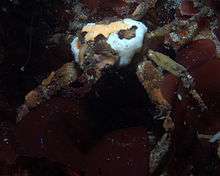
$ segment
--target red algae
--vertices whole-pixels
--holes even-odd
[[[179,8],[180,12],[181,15],[184,16],[188,16],[190,17],[196,14],[197,12],[198,14],[198,10],[195,6],[194,8],[194,4],[193,1],[189,0],[183,0]]]
[[[220,16],[220,1],[218,0],[208,0],[209,5],[214,9],[218,16],[219,14]]]
[[[69,165],[74,169],[82,170],[85,166],[85,160],[84,154],[80,151],[83,150],[83,146],[88,146],[87,142],[88,138],[88,134],[85,121],[82,109],[79,112],[79,104],[75,104],[71,101],[67,99],[61,98],[54,98],[46,104],[41,107],[37,110],[32,112],[21,121],[18,126],[16,132],[17,141],[19,150],[18,155],[27,155],[33,157],[46,157],[50,160],[55,161]]]
[[[162,85],[162,89],[165,96],[172,100],[173,111],[172,116],[175,122],[175,127],[173,139],[173,159],[168,168],[168,173],[173,176],[180,175],[186,176],[192,173],[190,166],[194,166],[193,173],[202,173],[207,172],[209,176],[212,173],[219,174],[219,168],[205,168],[211,161],[218,165],[217,152],[217,144],[211,144],[208,139],[198,139],[196,134],[199,134],[211,136],[219,132],[220,128],[220,121],[219,117],[220,109],[220,94],[218,90],[220,89],[220,85],[218,75],[219,70],[220,66],[220,59],[214,58],[197,67],[191,68],[191,73],[196,82],[195,87],[202,96],[203,99],[208,107],[207,111],[201,113],[196,107],[192,99],[188,96],[186,92],[182,87],[180,82],[176,85],[175,80],[171,75],[166,76]],[[180,99],[176,98],[178,94],[183,98]],[[172,84],[168,86],[163,84]],[[173,91],[176,90],[176,93]]]
[[[93,176],[101,175],[110,176],[114,175],[117,176],[125,175],[130,176],[137,175],[142,176],[146,176],[150,174],[148,174],[149,166],[149,153],[148,138],[146,129],[139,127],[134,127],[136,128],[131,128],[119,130],[114,132],[107,135],[89,152],[88,159],[88,169],[86,175]]]
[[[135,0],[129,3],[123,0],[114,0],[110,1],[106,0],[103,1],[99,0],[84,0],[84,4],[86,4],[90,10],[94,12],[94,16],[98,17],[102,16],[103,17],[107,17],[116,16],[122,18],[128,16],[135,8],[140,2]]]
[[[105,1],[97,0],[84,0],[84,2],[88,7],[90,10],[95,11],[100,11],[100,9],[102,14],[105,10],[110,10],[109,12],[111,13],[111,9],[112,11],[114,7],[122,7],[120,6],[127,4],[122,0],[115,0],[111,1],[103,0]]]
[[[218,102],[220,102],[218,98],[220,97],[218,92],[220,84],[219,85],[218,74],[220,61],[216,57],[215,44],[210,40],[198,40],[192,42],[183,48],[180,49],[177,53],[177,61],[181,64],[188,68],[190,72],[195,80],[195,89],[197,89],[202,96],[204,100],[208,107],[208,111],[202,114],[197,111],[195,111],[188,109],[190,106],[194,107],[193,103],[190,99],[186,94],[186,92],[182,89],[180,81],[176,82],[177,81],[173,76],[168,74],[164,79],[161,86],[164,94],[168,99],[168,100],[172,99],[172,103],[174,103],[174,107],[176,107],[174,111],[177,119],[183,119],[180,121],[189,121],[190,124],[192,120],[198,120],[198,116],[200,117],[199,119],[201,120],[201,116],[209,119],[213,116],[218,116],[219,112],[219,106]],[[182,99],[178,101],[176,97],[175,93],[181,95]],[[210,119],[209,123],[212,123],[217,125],[219,124]],[[168,82],[169,86],[166,85]],[[184,116],[187,115],[187,117]]]
[[[194,68],[198,67],[204,64],[210,60],[215,58],[216,56],[216,48],[214,43],[212,40],[202,39],[200,40],[193,41],[186,45],[182,48],[178,50],[177,55],[177,62],[183,65],[188,69],[190,70]]]
[[[89,9],[93,10],[98,8],[99,4],[99,0],[84,0],[85,2],[84,3],[88,5]]]
[[[205,64],[198,68],[192,70],[192,74],[194,78],[196,83],[195,88],[198,90],[205,102],[208,107],[208,110],[202,113],[197,110],[194,103],[191,98],[187,96],[181,88],[179,88],[178,93],[184,98],[181,101],[177,100],[173,103],[174,109],[175,123],[176,127],[174,140],[175,144],[176,161],[177,167],[183,167],[178,164],[181,162],[187,162],[180,159],[187,155],[192,155],[193,159],[191,162],[194,166],[200,168],[199,164],[200,165],[206,166],[208,162],[217,157],[217,150],[215,145],[209,143],[209,139],[197,139],[197,134],[199,134],[211,136],[217,133],[220,129],[219,111],[220,107],[220,96],[219,92],[220,84],[218,78],[218,74],[220,66],[220,62],[219,59],[212,59]],[[209,172],[220,172],[213,169]],[[201,170],[197,170],[197,172],[201,172]]]
[[[201,67],[197,70],[193,71],[193,76],[195,77],[196,83],[196,87],[203,96],[204,100],[207,104],[208,108],[207,112],[200,114],[195,113],[197,112],[191,112],[187,113],[187,116],[195,116],[195,117],[199,115],[199,119],[196,125],[199,132],[207,134],[208,133],[214,134],[215,133],[220,130],[220,119],[219,121],[220,106],[219,101],[220,103],[220,92],[219,94],[220,83],[218,77],[219,70],[220,64],[220,60],[218,59],[213,59],[206,64]]]
[[[93,10],[95,9],[99,9],[103,8],[102,9],[115,7],[117,6],[121,6],[121,5],[126,3],[125,1],[121,0],[114,0],[110,1],[106,0],[84,0],[84,3],[88,5],[89,9]]]
[[[179,82],[178,78],[173,75],[169,74],[167,74],[162,81],[161,85],[162,93],[165,97],[168,102],[172,105],[173,101],[174,103],[175,98],[174,93],[177,91]]]

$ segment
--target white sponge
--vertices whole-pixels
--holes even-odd
[[[78,41],[78,37],[75,37],[71,43],[71,50],[74,56],[74,59],[77,64],[79,61],[79,54]]]
[[[130,28],[133,26],[136,26],[137,28],[135,31],[135,37],[134,37],[130,39],[125,39],[127,38],[120,39],[118,35],[118,33],[121,29],[122,30],[118,24],[119,28],[118,29],[111,33],[107,36],[107,42],[111,47],[113,49],[119,54],[119,65],[121,66],[129,64],[131,60],[135,53],[137,53],[142,47],[143,43],[144,35],[147,31],[147,27],[141,22],[131,19],[127,18],[120,21],[125,24]],[[71,44],[71,49],[74,55],[76,63],[77,62],[80,60],[78,59],[79,53],[79,48],[77,47],[78,39],[79,38],[75,37]],[[95,26],[95,24],[94,23],[90,23],[85,26]],[[102,26],[105,27],[105,25]]]

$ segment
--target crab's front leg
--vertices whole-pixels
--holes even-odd
[[[156,107],[160,112],[158,115],[158,116],[163,117],[168,117],[170,113],[171,109],[171,107],[167,100],[164,97],[162,93],[160,88],[160,84],[162,80],[162,75],[160,72],[153,63],[153,62],[149,60],[146,60],[144,61],[138,65],[136,75],[137,73],[138,78],[144,87],[149,96],[149,97],[151,100],[156,106]]]
[[[189,90],[189,93],[197,102],[202,111],[206,110],[207,108],[204,102],[198,93],[194,88],[193,86],[194,83],[193,78],[184,66],[181,65],[174,61],[169,57],[161,53],[151,50],[149,50],[148,53],[148,58],[163,69],[167,71],[181,79],[184,88],[185,88]]]
[[[160,116],[164,118],[163,126],[166,132],[162,137],[157,143],[152,151],[151,150],[150,157],[150,164],[149,162],[150,170],[150,174],[154,173],[161,163],[167,157],[165,157],[169,151],[171,142],[171,133],[170,133],[173,129],[174,128],[174,124],[170,116],[171,107],[170,105],[163,95],[160,88],[160,84],[162,80],[162,75],[160,72],[153,63],[152,61],[146,59],[141,63],[138,65],[137,70],[137,75],[140,81],[143,85],[149,96],[151,100],[156,106],[156,107],[160,112],[156,117]]]
[[[149,0],[151,1],[146,0],[142,0],[142,2],[140,2],[140,3],[133,12],[130,17],[133,19],[137,20],[141,20],[146,14],[148,10],[149,9],[155,7],[155,5],[157,1],[158,0]]]
[[[166,99],[163,96],[159,86],[162,79],[162,75],[161,74],[153,64],[152,61],[148,60],[146,60],[144,61],[138,65],[137,69],[137,73],[136,71],[139,81],[141,82],[149,96],[149,97],[154,104],[160,109],[163,114],[168,114],[170,110],[170,106]]]
[[[24,116],[33,108],[37,107],[40,104],[51,98],[51,96],[55,95],[61,89],[66,87],[76,80],[78,76],[79,75],[75,65],[73,62],[65,63],[62,67],[57,70],[53,72],[45,79],[44,79],[40,85],[31,91],[25,96],[25,100],[24,104],[19,107],[18,112],[17,121],[20,121],[22,118]]]
[[[82,86],[79,88],[68,88],[68,90],[72,96],[76,95],[78,98],[83,97],[88,93],[96,82],[101,78],[103,74],[107,69],[115,64],[115,60],[111,57],[100,56],[103,60],[100,62],[95,64],[90,67],[86,68],[77,80]]]
[[[152,101],[160,111],[159,117],[163,117],[164,121],[163,120],[163,125],[165,132],[161,138],[157,143],[153,149],[150,154],[150,163],[149,161],[150,172],[152,175],[161,167],[169,163],[168,157],[172,140],[171,141],[172,131],[174,128],[174,123],[170,115],[171,110],[171,106],[163,95],[160,88],[160,84],[163,77],[160,71],[158,70],[156,65],[158,65],[169,71],[175,75],[181,77],[183,81],[185,86],[188,87],[191,83],[191,78],[184,78],[188,75],[185,68],[172,60],[160,60],[160,61],[153,59],[151,60],[146,58],[143,62],[138,65],[137,70],[137,75],[140,81],[143,85],[149,96]],[[201,105],[205,106],[202,100],[196,92],[197,98],[195,99],[199,100]],[[150,51],[150,53],[154,51]]]

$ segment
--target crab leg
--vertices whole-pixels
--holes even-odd
[[[103,70],[107,67],[111,65],[114,65],[115,61],[110,58],[105,60],[104,60],[95,66],[91,68],[85,69],[81,75],[79,75],[79,74],[74,63],[72,62],[67,63],[57,70],[49,75],[48,78],[44,79],[40,85],[33,90],[28,93],[25,97],[25,101],[23,105],[21,105],[18,109],[17,121],[21,121],[22,117],[29,113],[30,110],[36,107],[52,97],[52,96],[58,94],[56,93],[62,89],[69,88],[72,95],[76,94],[77,96],[80,92],[83,96],[88,92],[89,92],[91,88],[102,75]],[[85,86],[87,86],[85,90],[84,91],[79,91],[79,89],[75,89],[71,90],[68,86],[76,80],[77,80]]]
[[[110,66],[114,65],[115,62],[109,59],[110,60],[105,60],[97,65],[90,68],[85,69],[82,74],[82,76],[81,74],[77,80],[82,85],[84,85],[80,88],[68,88],[68,90],[71,95],[72,96],[76,95],[78,98],[83,97],[90,91],[92,87],[100,78],[103,74],[104,70],[108,68]]]
[[[33,90],[28,93],[25,97],[25,100],[24,104],[19,107],[18,112],[17,121],[20,121],[24,115],[25,116],[28,113],[30,109],[35,108],[35,107],[49,99],[51,96],[56,94],[61,89],[66,87],[77,79],[78,75],[77,71],[73,62],[70,62],[65,64],[60,68],[56,71],[51,73],[48,77],[49,78],[44,79],[40,85]]]
[[[180,78],[185,88],[189,89],[189,92],[192,96],[198,103],[202,111],[203,111],[207,108],[204,102],[198,93],[193,87],[193,79],[191,75],[189,73],[186,68],[181,65],[177,63],[167,56],[161,53],[151,50],[149,50],[148,54],[148,58],[151,60],[156,64],[169,72],[174,75]]]
[[[150,174],[154,173],[157,168],[160,167],[161,162],[165,160],[166,160],[166,156],[170,149],[171,139],[171,132],[174,128],[174,124],[170,116],[171,105],[170,107],[170,105],[162,94],[160,87],[160,83],[162,79],[162,76],[160,72],[153,63],[152,61],[148,60],[144,60],[143,62],[138,65],[136,73],[140,81],[143,85],[153,103],[157,106],[155,107],[160,110],[160,114],[156,116],[155,118],[157,118],[157,116],[162,117],[165,119],[163,123],[163,126],[166,132],[158,142],[153,149],[150,154],[150,164],[149,162],[150,170]]]
[[[162,79],[162,75],[161,74],[153,64],[152,61],[148,60],[146,60],[144,61],[138,65],[136,73],[138,77],[138,78],[143,85],[153,103],[157,106],[156,107],[160,112],[159,117],[169,116],[171,107],[169,103],[167,101],[162,94],[160,87],[160,83]]]
[[[145,34],[145,43],[146,41],[150,41],[154,38],[163,37],[167,34],[175,32],[174,33],[180,29],[184,28],[187,29],[188,35],[183,37],[180,37],[180,44],[182,45],[191,40],[195,37],[198,32],[198,23],[197,25],[198,20],[202,17],[211,16],[213,16],[213,12],[212,9],[211,9],[206,6],[205,6],[200,9],[200,12],[188,19],[183,21],[176,19],[174,20],[170,23],[158,28],[155,30]]]
[[[171,134],[169,133],[165,133],[157,143],[154,147],[152,151],[150,153],[150,160],[149,165],[150,169],[150,173],[153,174],[156,170],[162,163],[162,160],[163,162],[166,158],[166,154],[167,155],[170,149],[171,141]]]
[[[148,9],[155,7],[155,5],[157,1],[158,0],[152,0],[150,1],[146,0],[142,0],[144,1],[139,4],[131,15],[131,18],[136,20],[140,20],[144,17],[147,12]]]

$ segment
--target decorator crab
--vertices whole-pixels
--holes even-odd
[[[51,73],[47,79],[43,80],[41,85],[26,95],[24,103],[19,110],[18,119],[25,115],[31,108],[35,107],[43,101],[48,99],[58,91],[76,80],[82,81],[88,85],[92,85],[101,77],[103,72],[109,67],[112,66],[123,67],[131,63],[135,64],[137,76],[147,92],[152,101],[156,106],[159,111],[158,117],[169,117],[171,107],[162,94],[159,86],[163,75],[161,71],[161,68],[173,74],[181,79],[184,86],[198,103],[202,110],[206,109],[206,106],[198,93],[193,87],[193,79],[192,77],[183,66],[177,63],[168,56],[152,50],[150,47],[150,42],[162,36],[168,35],[175,42],[175,46],[185,44],[187,41],[192,40],[194,35],[198,31],[197,19],[209,13],[209,9],[205,7],[196,15],[185,21],[181,24],[175,20],[169,24],[150,32],[144,23],[135,20],[138,13],[137,11],[142,14],[144,10],[138,6],[134,13],[134,19],[130,18],[122,19],[112,19],[94,23],[89,23],[82,28],[73,39],[71,42],[71,50],[74,56],[74,62],[68,63],[56,71]],[[139,53],[138,61],[134,61],[133,56],[137,53]],[[183,29],[185,33],[187,28],[187,35],[181,36]],[[79,69],[84,72],[81,74],[79,73]]]
[[[155,105],[158,112],[154,119],[164,119],[164,127],[167,133],[163,136],[151,153],[150,163],[151,173],[155,170],[160,160],[168,150],[170,142],[170,137],[169,132],[174,128],[174,124],[170,115],[172,108],[161,92],[160,85],[163,75],[163,69],[178,77],[182,82],[184,88],[188,89],[189,94],[193,97],[202,111],[207,108],[201,97],[194,88],[194,83],[192,77],[185,67],[177,63],[168,56],[154,50],[150,47],[151,42],[165,36],[169,36],[171,40],[170,45],[180,46],[193,39],[198,30],[198,19],[203,16],[207,16],[210,12],[210,8],[202,7],[196,15],[184,21],[175,20],[169,24],[166,25],[153,31],[149,31],[147,25],[137,20],[142,18],[147,9],[146,4],[142,3],[129,18],[121,19],[109,19],[94,23],[89,23],[77,32],[76,36],[71,38],[70,44],[72,53],[74,58],[72,62],[64,64],[61,68],[56,71],[51,73],[47,79],[43,80],[39,86],[26,95],[24,104],[18,109],[18,121],[32,109],[48,99],[62,89],[68,87],[77,80],[82,84],[87,86],[85,91],[74,88],[76,95],[79,96],[88,92],[92,86],[96,83],[106,70],[111,68],[112,66],[121,67],[131,64],[136,68],[136,73],[139,80],[148,94],[151,100]],[[156,1],[151,1],[155,4]]]

